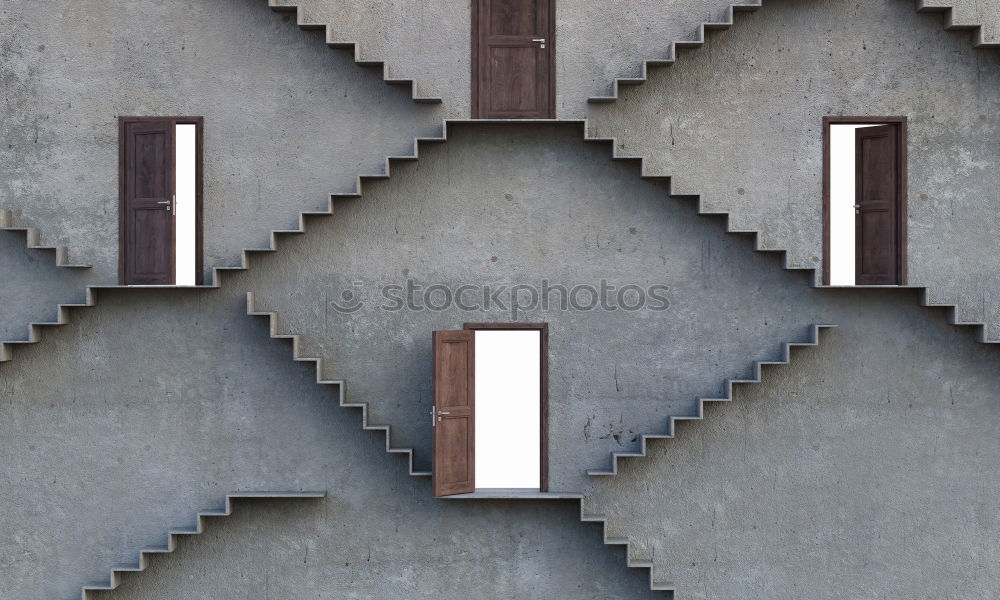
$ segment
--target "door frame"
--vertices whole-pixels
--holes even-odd
[[[126,285],[126,211],[124,207],[126,200],[126,127],[128,123],[166,121],[171,123],[172,130],[171,147],[174,149],[176,124],[196,124],[195,193],[196,245],[195,249],[196,271],[196,285],[203,285],[204,280],[203,269],[203,192],[204,118],[199,116],[118,116],[119,130],[119,170],[118,174],[119,184],[119,248],[118,277],[120,285]],[[172,185],[172,194],[176,192],[176,164]],[[172,151],[172,160],[176,161],[176,152]],[[174,250],[176,256],[176,239]]]
[[[908,191],[907,187],[908,179],[907,165],[908,161],[907,132],[908,120],[906,116],[867,117],[849,116],[823,116],[823,281],[823,285],[829,286],[831,277],[830,257],[831,195],[831,125],[857,125],[882,124],[895,126],[897,140],[897,215],[896,232],[898,237],[897,258],[897,285],[902,286],[907,285],[908,273],[907,265],[908,261],[907,238]]]
[[[471,22],[472,28],[471,45],[472,49],[471,72],[471,116],[474,120],[483,118],[479,108],[480,93],[479,62],[481,48],[480,41],[480,3],[488,0],[471,0]],[[536,0],[539,4],[546,3],[549,11],[549,29],[547,33],[546,42],[550,50],[549,55],[549,100],[547,108],[550,118],[555,118],[556,112],[556,41],[556,0]]]
[[[485,330],[498,331],[509,330],[513,331],[536,330],[540,332],[540,433],[540,471],[539,492],[549,492],[549,427],[548,423],[549,403],[549,364],[548,349],[549,327],[548,323],[482,323],[468,322],[464,324],[463,329],[476,331]]]

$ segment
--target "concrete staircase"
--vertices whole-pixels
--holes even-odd
[[[392,444],[391,425],[371,425],[368,420],[369,407],[367,403],[347,402],[345,380],[324,378],[324,360],[317,356],[303,356],[301,350],[303,333],[283,331],[280,325],[282,320],[278,311],[263,306],[251,291],[247,298],[247,314],[268,319],[270,338],[291,340],[293,361],[314,364],[316,371],[316,383],[323,385],[337,385],[338,404],[343,407],[362,409],[362,428],[367,431],[379,431],[385,435],[387,452],[407,457],[408,475],[427,478],[432,473],[414,469],[414,449],[409,447],[397,447]],[[617,475],[619,458],[636,458],[646,456],[648,439],[672,439],[676,434],[676,427],[679,422],[701,420],[705,418],[704,408],[707,403],[731,401],[734,386],[762,382],[764,366],[789,365],[793,348],[818,346],[821,331],[836,327],[831,324],[812,324],[807,340],[784,343],[781,356],[773,360],[755,361],[751,378],[731,379],[725,382],[726,395],[716,398],[699,398],[696,414],[671,417],[664,432],[640,434],[640,451],[612,453],[610,468],[589,470],[588,475],[599,478]],[[791,271],[813,271],[789,265],[786,251],[761,247],[759,232],[735,229],[729,219],[729,213],[705,210],[698,196],[674,196],[681,201],[692,201],[697,205],[697,215],[711,218],[723,216],[726,220],[726,234],[753,235],[755,240],[754,251],[764,253],[780,252],[783,257],[782,268]],[[581,509],[581,521],[601,523],[604,528],[604,544],[625,546],[628,566],[634,568],[651,568],[652,564],[649,560],[635,559],[629,554],[629,539],[609,533],[609,516],[587,510],[585,496],[580,493]],[[604,138],[591,135],[586,120],[559,120],[560,124],[579,127],[582,131],[584,142],[610,145],[613,160],[631,162],[638,166],[641,179],[669,181],[669,177],[646,174],[642,157],[622,156],[617,153],[618,145],[614,138]],[[444,120],[440,137],[416,140],[412,161],[419,155],[420,142],[443,143],[447,141],[450,127],[474,124],[498,126],[526,124],[524,120]],[[668,582],[654,580],[650,573],[650,590],[672,592],[674,587]],[[952,321],[953,325],[981,326],[981,324]],[[923,306],[940,306],[927,303],[924,299]],[[541,124],[553,121],[536,121]]]
[[[431,472],[414,469],[414,448],[394,446],[392,442],[392,425],[371,425],[368,419],[369,407],[367,403],[347,402],[346,383],[343,379],[329,379],[324,376],[324,358],[316,356],[304,356],[301,350],[303,333],[285,332],[281,327],[282,318],[278,311],[262,306],[253,292],[247,292],[247,311],[249,315],[268,319],[270,338],[290,341],[292,346],[292,359],[297,362],[312,363],[316,371],[316,384],[337,386],[338,402],[341,407],[360,409],[362,416],[362,430],[383,432],[386,452],[406,456],[409,476],[430,477]],[[611,470],[588,470],[589,476],[600,477],[618,474],[618,458],[646,456],[647,439],[668,439],[674,437],[676,424],[683,421],[700,420],[704,418],[704,405],[710,402],[725,402],[731,400],[734,386],[762,382],[763,366],[790,364],[792,348],[818,346],[820,331],[836,325],[815,324],[810,326],[810,335],[805,341],[784,343],[781,356],[775,360],[755,361],[751,378],[726,380],[726,395],[719,398],[699,398],[697,411],[694,415],[676,416],[669,419],[666,432],[641,434],[640,451],[615,453],[611,454]],[[626,546],[627,565],[632,568],[652,568],[651,561],[633,559],[628,553],[629,539],[609,535],[608,516],[587,511],[584,493],[570,492],[560,497],[579,497],[581,522],[602,523],[605,545]],[[424,142],[442,143],[447,141],[450,126],[475,125],[501,126],[525,124],[524,120],[447,120],[443,122],[441,138],[417,139],[413,157],[419,156],[419,143]],[[642,159],[617,155],[615,140],[590,136],[586,121],[566,120],[557,122],[564,125],[580,127],[584,142],[611,146],[613,160],[633,163],[642,168]],[[672,592],[673,586],[668,582],[655,581],[650,572],[650,590]],[[698,215],[710,218],[729,215],[699,210]],[[727,221],[726,232],[744,235],[756,233],[731,229]],[[670,178],[643,174],[639,178],[663,181]],[[760,248],[759,244],[754,247],[755,252],[776,252]],[[784,269],[796,270],[784,263]],[[684,201],[698,198],[680,198]]]
[[[68,251],[64,246],[52,245],[46,245],[41,242],[41,234],[39,229],[33,227],[17,226],[14,221],[13,211],[6,209],[0,211],[0,230],[24,234],[28,249],[49,252],[54,252],[56,266],[76,270],[83,270],[90,269],[92,265],[69,262]],[[94,305],[96,298],[93,291],[88,288],[85,302],[60,304],[57,307],[57,317],[55,321],[47,322],[32,322],[28,324],[28,334],[26,340],[0,341],[0,362],[11,361],[13,348],[19,345],[32,344],[37,343],[40,339],[41,329],[45,327],[59,326],[67,324],[69,309],[75,307],[88,307]]]
[[[640,452],[616,452],[611,455],[611,470],[589,470],[588,475],[595,477],[605,477],[618,475],[618,459],[647,457],[647,441],[655,439],[671,439],[675,437],[677,424],[686,421],[696,421],[704,419],[704,407],[707,402],[730,402],[733,398],[733,385],[762,383],[762,370],[763,366],[786,365],[791,364],[791,349],[798,347],[813,347],[819,345],[819,332],[836,326],[832,325],[813,325],[811,339],[806,342],[785,343],[783,358],[775,361],[759,361],[754,363],[754,375],[753,379],[726,380],[727,395],[721,398],[699,398],[698,403],[698,412],[694,415],[669,417],[667,432],[660,434],[641,434]],[[676,592],[674,582],[657,580],[654,575],[654,563],[651,559],[634,557],[632,543],[627,536],[614,535],[612,519],[606,514],[588,511],[586,497],[581,497],[580,502],[580,522],[597,523],[601,525],[604,544],[623,547],[625,553],[626,563],[629,568],[648,569],[650,590],[663,591],[673,597]]]
[[[27,248],[32,250],[49,251],[54,252],[56,266],[71,269],[89,269],[93,267],[89,264],[74,263],[69,260],[69,252],[65,246],[57,245],[46,245],[42,243],[41,231],[37,228],[16,225],[13,212],[9,209],[0,209],[0,231],[7,231],[25,234]]]
[[[950,30],[970,30],[974,32],[974,45],[978,48],[1000,48],[1000,3],[995,0],[952,0],[948,1],[934,0],[918,0],[917,7],[920,12],[944,12],[946,28]],[[992,20],[988,19],[992,13]]]
[[[590,104],[615,103],[619,98],[619,91],[622,86],[637,86],[647,82],[650,67],[668,67],[675,64],[678,54],[678,50],[699,48],[705,44],[707,32],[729,30],[734,24],[735,14],[755,12],[763,6],[763,0],[756,0],[748,2],[733,4],[729,7],[723,19],[716,22],[708,22],[701,24],[694,39],[671,42],[665,57],[648,59],[643,60],[639,76],[616,78],[612,83],[611,94],[604,96],[594,96],[587,99]],[[949,2],[930,0],[918,0],[917,10],[921,12],[944,12],[946,20],[946,28],[950,30],[971,30],[975,32],[975,46],[987,48],[1000,47],[1000,32],[996,31],[1000,22],[1000,2],[992,1],[997,4],[996,22],[984,25],[983,18],[977,14],[972,0],[953,0]]]
[[[611,455],[611,470],[589,470],[588,474],[596,477],[613,476],[618,474],[618,459],[646,457],[647,440],[658,439],[671,439],[675,437],[677,424],[682,422],[689,421],[696,421],[704,419],[704,411],[706,403],[726,402],[733,401],[733,386],[738,385],[754,384],[763,382],[762,371],[765,366],[787,365],[791,364],[791,352],[793,348],[802,347],[814,347],[820,344],[820,331],[836,327],[836,325],[827,325],[813,324],[810,337],[806,342],[786,342],[783,346],[783,355],[780,359],[771,361],[756,361],[753,366],[754,376],[749,379],[730,379],[726,381],[726,395],[719,398],[698,398],[698,411],[693,415],[670,417],[666,432],[658,434],[642,434],[640,441],[640,450],[636,452],[616,452]]]
[[[415,82],[411,79],[393,78],[388,76],[388,70],[384,61],[368,59],[362,56],[361,50],[357,42],[337,39],[333,27],[329,24],[311,22],[307,20],[301,7],[297,4],[286,3],[278,0],[268,0],[269,7],[276,12],[294,14],[298,26],[305,31],[322,31],[327,44],[330,48],[350,50],[353,54],[355,63],[363,67],[380,69],[384,82],[390,85],[407,87],[411,89],[412,100],[417,103],[438,104],[442,102],[442,98],[419,95]]]
[[[611,95],[590,97],[587,102],[598,104],[616,102],[619,98],[619,89],[623,86],[636,86],[647,82],[649,69],[653,67],[667,67],[672,65],[676,62],[678,49],[692,49],[702,47],[706,40],[707,32],[712,31],[727,30],[733,26],[736,13],[754,12],[762,6],[763,0],[755,0],[750,2],[733,4],[729,6],[723,19],[719,21],[702,23],[694,39],[688,40],[671,42],[665,57],[651,59],[647,59],[642,62],[640,74],[634,77],[620,77],[613,81]]]
[[[391,425],[371,425],[368,420],[368,404],[346,402],[346,384],[345,380],[327,379],[323,376],[323,359],[319,357],[305,357],[300,355],[300,343],[301,335],[283,333],[279,332],[278,327],[279,316],[277,312],[258,310],[255,304],[253,292],[247,292],[247,314],[256,317],[264,317],[268,319],[270,337],[274,339],[289,340],[292,346],[292,357],[295,362],[311,363],[315,366],[316,383],[325,386],[336,386],[339,407],[361,410],[362,426],[363,431],[374,431],[383,433],[385,437],[385,448],[387,453],[404,455],[407,459],[408,475],[415,477],[431,477],[432,473],[427,471],[414,470],[414,453],[413,448],[396,447],[392,445],[392,434]]]
[[[320,499],[325,498],[327,492],[305,492],[239,492],[226,495],[223,508],[216,510],[198,512],[195,518],[195,525],[193,529],[182,529],[167,531],[165,546],[145,548],[140,551],[138,561],[135,565],[117,567],[112,570],[107,584],[84,586],[81,591],[81,600],[88,600],[101,592],[114,590],[119,587],[125,574],[142,572],[147,568],[149,559],[154,556],[168,554],[174,552],[178,538],[185,536],[194,536],[202,534],[207,519],[230,516],[233,512],[233,505],[235,500],[248,499]]]

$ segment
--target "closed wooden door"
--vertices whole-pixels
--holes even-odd
[[[434,368],[434,402],[433,413],[434,435],[433,486],[435,496],[475,492],[475,438],[474,413],[475,397],[474,368],[475,362],[474,331],[462,330],[458,331],[434,331],[433,336]]]
[[[122,246],[124,253],[123,283],[127,285],[170,285],[174,283],[174,217],[172,207],[175,181],[174,174],[174,125],[171,120],[125,122],[122,142],[124,191],[123,204],[119,209],[123,211]]]
[[[898,165],[898,139],[896,126],[892,125],[874,126],[856,129],[856,192],[855,201],[856,223],[856,285],[896,285],[899,281],[899,203],[900,187]]]
[[[473,63],[473,115],[477,118],[505,119],[512,118],[554,118],[555,109],[554,86],[555,59],[554,18],[554,0],[474,0],[473,31],[474,50]]]

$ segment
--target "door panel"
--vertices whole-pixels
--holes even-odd
[[[129,255],[131,266],[131,280],[127,283],[170,284],[172,280],[167,280],[165,274],[170,268],[172,256],[170,241],[164,237],[169,236],[172,225],[172,215],[158,205],[154,207],[133,207],[130,213],[130,229],[131,240]]]
[[[536,50],[531,48],[505,47],[492,47],[490,51],[490,80],[494,88],[494,93],[490,95],[490,113],[495,114],[530,114],[538,112],[539,92],[537,88],[540,70],[544,70],[544,65],[540,64]]]
[[[899,283],[899,246],[898,217],[899,195],[897,127],[891,125],[856,129],[856,284],[861,285],[894,285]]]
[[[545,24],[540,22],[540,18],[537,0],[490,0],[489,5],[489,33],[494,36],[508,35],[513,36],[525,36],[544,37],[537,35],[542,33],[539,27]]]
[[[475,440],[474,431],[474,331],[437,331],[433,332],[434,360],[434,450],[433,487],[436,496],[473,492],[475,488],[474,459]]]
[[[476,0],[477,18],[473,21],[475,46],[474,115],[478,118],[554,118],[554,34],[552,10],[552,0]]]
[[[124,136],[124,200],[120,210],[124,211],[123,249],[125,253],[124,262],[124,284],[171,285],[174,281],[174,218],[171,207],[174,183],[173,121],[126,122]]]

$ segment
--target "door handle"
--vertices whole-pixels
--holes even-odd
[[[172,200],[168,201],[157,201],[157,204],[163,204],[168,205],[167,210],[169,212],[172,214],[175,212],[175,208],[176,196],[172,196]]]
[[[545,49],[546,39],[544,38],[539,38],[537,39],[533,39],[532,42],[537,43],[539,43],[541,49]]]
[[[436,422],[441,420],[439,415],[448,415],[451,413],[448,411],[437,411],[435,406],[432,405],[432,410],[431,408],[430,414],[432,418],[432,427],[436,426]]]
[[[437,410],[437,406],[431,406],[431,427],[437,426],[437,422],[441,420],[441,417],[438,415],[450,415],[451,413],[445,410]]]

